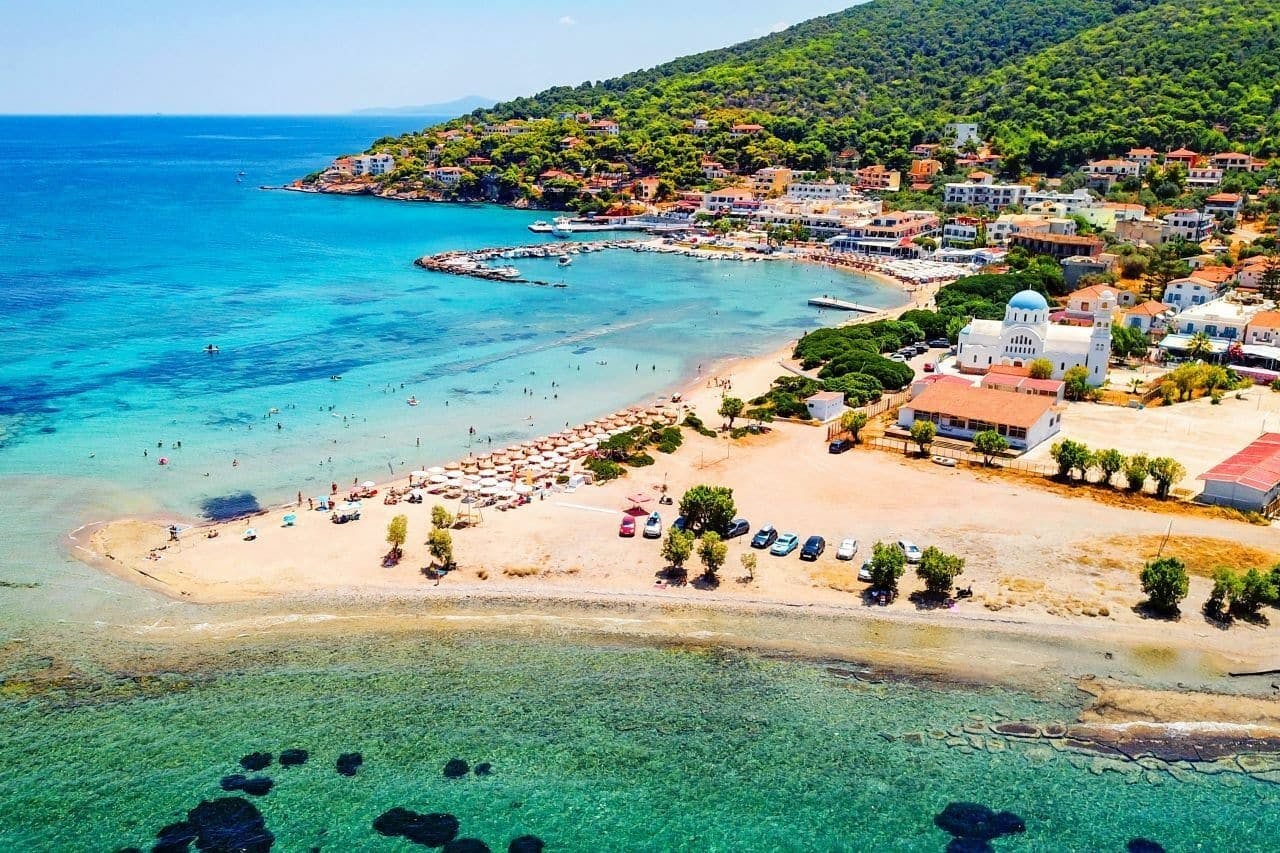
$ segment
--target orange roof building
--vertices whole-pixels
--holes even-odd
[[[1061,409],[1053,396],[1036,393],[1021,393],[949,383],[933,383],[899,409],[898,426],[908,430],[915,421],[926,420],[934,424],[939,436],[970,441],[979,431],[994,430],[1008,441],[1010,447],[1019,450],[1029,450],[1058,433],[1061,428]]]

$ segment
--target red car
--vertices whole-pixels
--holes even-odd
[[[619,537],[634,537],[636,533],[636,524],[634,516],[626,515],[621,521],[619,529]]]
[[[924,371],[928,373],[932,373],[936,370],[936,366],[933,362],[929,362],[924,365]]]

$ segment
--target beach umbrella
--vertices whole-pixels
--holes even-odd
[[[521,447],[527,449],[525,450],[530,450],[536,448],[536,441],[532,440],[522,442]]]
[[[574,441],[567,445],[566,449],[570,451],[578,451],[582,450],[585,446],[584,442],[578,441]]]
[[[556,466],[554,462],[548,461],[544,461],[539,466],[542,470],[547,471],[554,469]]]
[[[463,491],[468,492],[477,492],[482,488],[478,482],[468,481],[462,484]]]
[[[425,470],[418,470],[416,471],[410,472],[409,476],[411,479],[416,478],[422,479],[428,477],[428,472]]]
[[[430,483],[437,484],[442,484],[447,482],[448,478],[442,474],[433,474],[428,477]]]
[[[626,497],[631,506],[638,508],[651,501],[651,496],[643,493],[635,493]]]
[[[482,487],[492,487],[498,485],[498,481],[494,478],[490,477],[486,477],[478,481]]]
[[[289,513],[283,516],[282,520],[285,526],[292,526],[296,523],[297,515],[293,513]]]
[[[439,475],[445,473],[445,469],[440,466],[434,466],[427,469],[427,473],[431,475]]]
[[[422,490],[416,488],[411,490],[410,495],[416,498],[422,498],[424,495]]]
[[[361,484],[363,489],[372,489],[376,488],[376,484],[372,481],[365,481]]]
[[[605,439],[609,437],[609,435],[606,431],[598,430],[593,432],[591,437],[597,441]]]
[[[533,487],[531,485],[524,483],[520,483],[515,485],[512,489],[516,494],[525,495],[529,494],[533,491]]]
[[[446,470],[451,471],[456,471],[461,470],[461,462],[453,461],[448,463],[444,466]]]
[[[513,466],[509,464],[503,464],[496,467],[495,470],[496,473],[501,475],[510,474],[513,470]]]
[[[477,473],[472,472],[464,475],[463,480],[470,482],[477,482],[483,478]]]
[[[480,494],[487,496],[494,496],[498,494],[500,490],[499,486],[493,485],[488,486],[481,486],[480,490]]]
[[[527,457],[526,462],[533,464],[539,464],[544,461],[544,457],[540,454],[534,454]]]
[[[484,462],[491,459],[493,454],[486,452],[476,456],[476,459],[483,463]]]
[[[243,534],[244,540],[249,541],[256,539],[257,533],[255,528],[250,527],[245,530]]]

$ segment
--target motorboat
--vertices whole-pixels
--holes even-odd
[[[220,348],[212,344],[210,344],[205,347],[203,351],[209,354],[214,354],[220,352]]]
[[[566,254],[561,254],[558,259],[558,265],[561,267],[566,267],[572,264],[572,258]]]
[[[406,401],[409,406],[415,406],[419,405],[419,400],[414,396],[410,396]]]

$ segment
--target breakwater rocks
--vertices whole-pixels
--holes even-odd
[[[547,286],[564,287],[562,283],[554,284],[525,278],[511,262],[526,259],[558,259],[560,264],[567,266],[575,256],[612,249],[632,248],[637,244],[633,239],[583,242],[564,241],[556,243],[482,249],[465,251],[459,250],[421,257],[414,261],[416,266],[432,271],[493,281]]]

